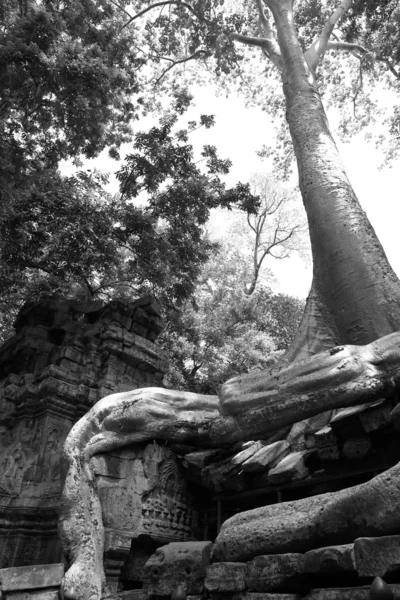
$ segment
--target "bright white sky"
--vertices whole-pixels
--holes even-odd
[[[227,99],[223,97],[216,97],[213,87],[209,86],[195,92],[196,104],[186,116],[187,120],[198,119],[200,114],[213,114],[216,118],[216,125],[208,130],[201,129],[193,133],[190,140],[193,145],[200,148],[205,144],[216,145],[220,158],[229,158],[234,162],[226,182],[232,186],[238,181],[247,182],[253,172],[271,172],[271,164],[259,158],[255,153],[273,137],[274,127],[269,116],[259,108],[246,108],[242,99],[231,96]],[[383,158],[372,144],[368,144],[360,137],[348,144],[338,144],[351,181],[361,204],[375,229],[393,268],[400,277],[400,254],[398,250],[400,206],[399,199],[399,163],[393,165],[391,169],[377,170]],[[267,266],[273,271],[278,284],[273,290],[305,298],[310,288],[312,273],[311,265],[306,265],[297,255],[287,259],[278,261],[271,259]],[[95,161],[95,167],[112,174],[119,166],[105,155]],[[154,122],[148,119],[138,122],[138,130],[144,130]],[[224,222],[213,221],[213,229],[218,228],[225,233]],[[62,170],[66,175],[70,169],[66,165]],[[112,188],[116,191],[115,182]]]

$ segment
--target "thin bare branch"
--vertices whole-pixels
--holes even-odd
[[[171,69],[177,65],[180,64],[196,59],[203,55],[207,56],[209,54],[207,51],[203,50],[199,50],[194,53],[194,54],[172,62],[172,64],[164,70],[162,74],[157,79],[154,84],[154,87],[158,85],[158,84]],[[200,162],[202,161],[197,161]]]
[[[151,10],[158,7],[167,5],[174,4],[185,7],[191,12],[198,18],[200,17],[198,15],[191,5],[185,2],[178,0],[166,0],[161,2],[157,2],[147,7],[138,13],[137,12],[134,16],[130,16],[130,19],[122,26],[121,31],[126,27],[130,25],[133,21],[139,18]]]

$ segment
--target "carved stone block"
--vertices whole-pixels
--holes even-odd
[[[26,567],[16,567],[0,569],[0,588],[1,592],[53,587],[59,586],[64,575],[64,566],[61,562],[56,564],[28,566]]]
[[[244,591],[246,587],[245,578],[247,565],[244,563],[222,562],[210,565],[207,569],[205,584],[206,589],[211,593],[220,592],[225,593],[240,592]]]
[[[355,566],[360,577],[374,577],[378,576],[383,577],[391,570],[396,569],[400,569],[400,535],[386,536],[374,538],[359,538],[355,540],[354,545]]]
[[[284,483],[288,481],[294,481],[303,479],[309,475],[310,470],[307,464],[309,458],[315,453],[311,450],[304,450],[302,451],[294,452],[288,455],[281,461],[278,464],[275,468],[270,470],[268,474],[268,479],[270,483],[277,484]]]
[[[275,592],[263,593],[247,592],[242,593],[244,594],[235,594],[232,596],[232,600],[300,600],[301,596],[299,594],[291,593],[279,593]]]
[[[310,593],[303,597],[303,600],[370,600],[370,586],[363,586],[361,587],[326,588],[323,588],[311,590]],[[400,585],[391,584],[390,587],[394,594],[394,598],[398,598],[400,593]]]
[[[263,471],[274,467],[290,453],[290,445],[288,441],[284,440],[280,440],[268,445],[262,447],[252,456],[242,464],[243,470],[247,472]]]
[[[346,544],[348,545],[343,545],[320,548],[306,552],[304,556],[303,567],[303,573],[325,573],[348,572],[356,572],[353,544]]]
[[[301,578],[303,558],[303,554],[290,553],[288,554],[266,555],[257,557],[247,564],[246,575],[246,586],[250,591],[263,592],[273,591],[283,586],[283,585],[292,587]]]
[[[143,588],[145,592],[151,595],[169,595],[175,590],[178,585],[182,586],[188,594],[201,594],[203,590],[206,573],[206,568],[210,563],[210,558],[212,542],[188,542],[184,543],[172,543],[157,549],[154,555],[150,557],[145,566],[143,573],[144,577],[143,584]]]

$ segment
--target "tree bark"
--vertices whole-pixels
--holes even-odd
[[[330,131],[327,119],[315,82],[314,74],[306,61],[295,30],[290,1],[271,3],[271,8],[276,22],[279,44],[283,59],[282,83],[286,101],[286,113],[298,166],[300,187],[308,219],[313,259],[313,285],[309,304],[315,305],[316,298],[324,331],[329,330],[335,344],[366,344],[378,338],[400,329],[400,283],[388,262],[385,253],[365,213],[362,209],[351,186]],[[310,351],[325,349],[326,339],[321,346],[313,344]],[[289,359],[297,358],[292,350]]]

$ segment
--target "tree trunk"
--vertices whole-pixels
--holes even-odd
[[[288,358],[292,360],[305,354],[304,341],[312,336],[312,343],[306,345],[311,353],[325,349],[331,344],[366,344],[378,338],[400,329],[400,284],[368,219],[361,207],[350,184],[336,146],[329,129],[327,118],[315,82],[314,75],[306,61],[295,30],[290,2],[284,1],[271,6],[276,23],[279,43],[283,59],[282,79],[287,108],[286,113],[298,166],[300,187],[308,219],[314,265],[312,290],[309,298],[298,341],[289,352]]]

